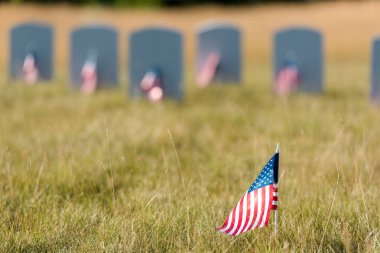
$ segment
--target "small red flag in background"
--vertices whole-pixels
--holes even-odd
[[[38,70],[35,56],[32,54],[28,54],[25,58],[23,64],[23,69],[24,81],[29,85],[36,83],[39,77],[39,72]]]
[[[219,53],[213,52],[209,55],[208,55],[205,61],[204,65],[200,71],[197,77],[197,82],[199,86],[206,86],[210,84],[212,82],[217,71],[217,68],[220,62],[220,57]]]
[[[300,75],[299,71],[297,67],[293,65],[292,65],[284,67],[280,70],[277,76],[275,81],[275,85],[274,89],[277,94],[290,94],[296,91],[297,91],[299,85],[300,79]]]
[[[83,92],[89,94],[95,92],[95,91],[97,87],[98,78],[97,71],[97,65],[95,60],[90,59],[85,62],[81,71],[82,81],[82,87],[81,87]]]

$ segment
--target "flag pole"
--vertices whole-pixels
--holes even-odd
[[[277,168],[277,172],[275,172],[274,180],[275,182],[276,187],[278,187],[278,174],[279,160],[278,162],[279,158],[279,154],[280,150],[279,145],[277,142],[276,152],[278,159],[277,157],[277,162],[276,166],[275,171]],[[278,207],[274,210],[275,220],[275,226],[274,230],[276,236],[277,233],[278,221]]]
[[[275,234],[277,234],[277,230],[278,220],[278,210],[275,210]]]

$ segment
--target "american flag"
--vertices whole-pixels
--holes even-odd
[[[161,73],[158,69],[154,68],[148,70],[141,81],[140,86],[141,89],[146,96],[149,100],[155,102],[160,101],[163,97],[164,93],[162,85],[161,77]]]
[[[82,84],[81,88],[84,93],[92,93],[96,90],[98,82],[97,68],[97,64],[95,60],[91,58],[86,60],[82,68],[81,73],[82,80]]]
[[[39,75],[39,73],[36,62],[36,58],[34,54],[27,54],[24,60],[23,65],[23,72],[24,82],[25,80],[26,84],[31,85],[37,82]]]
[[[276,78],[275,87],[275,92],[278,94],[289,94],[296,91],[298,87],[300,80],[300,73],[298,67],[294,65],[290,65],[282,68],[279,72]]]
[[[199,86],[206,86],[210,84],[212,82],[217,71],[218,66],[220,62],[220,58],[221,58],[220,54],[216,52],[211,52],[207,57],[203,65],[198,74],[197,78],[197,82]]]
[[[278,204],[278,189],[277,185],[278,179],[278,171],[279,153],[277,152],[268,162],[257,178],[226,219],[222,227],[218,228],[219,231],[232,236],[238,235],[247,231],[260,227],[260,228],[268,225],[271,210],[277,210]]]

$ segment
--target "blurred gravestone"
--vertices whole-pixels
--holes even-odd
[[[380,37],[373,39],[371,63],[371,98],[373,102],[379,103],[380,101]]]
[[[213,23],[202,26],[199,30],[198,33],[197,67],[197,83],[200,85],[206,85],[212,82],[223,83],[238,83],[241,79],[241,34],[239,29],[233,25],[221,23]]]
[[[179,32],[170,29],[154,27],[140,30],[133,32],[129,39],[129,63],[130,91],[132,96],[144,96],[144,90],[142,87],[144,79],[148,79],[151,75],[153,80],[159,79],[160,86],[162,90],[164,98],[171,98],[179,100],[183,97],[183,59],[182,36]]]
[[[11,50],[10,51],[9,65],[10,77],[13,79],[23,78],[28,80],[31,75],[35,77],[35,81],[42,80],[46,81],[51,79],[53,75],[53,31],[51,27],[47,25],[35,23],[25,23],[16,26],[11,30],[10,43]]]
[[[106,26],[96,25],[88,26],[78,28],[71,32],[70,69],[71,82],[72,86],[78,88],[83,85],[83,74],[87,66],[92,64],[96,65],[96,72],[98,87],[116,86],[118,83],[118,35],[115,29]]]
[[[297,66],[297,70],[299,73],[299,80],[298,89],[301,91],[318,93],[323,91],[323,60],[322,37],[318,31],[305,28],[290,28],[279,31],[275,34],[274,43],[274,76],[276,77],[284,67],[286,64],[291,63],[291,65]]]

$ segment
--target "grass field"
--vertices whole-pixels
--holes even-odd
[[[54,23],[57,27],[57,81],[51,84],[27,87],[6,81],[7,44],[0,42],[0,146],[0,252],[55,252],[60,251],[83,252],[299,252],[380,252],[380,147],[380,111],[368,102],[369,49],[371,36],[380,31],[376,8],[380,7],[377,2],[361,2],[288,6],[281,5],[228,9],[212,7],[184,10],[118,10],[86,9],[0,5],[0,36],[5,39],[10,26],[37,13],[38,19]],[[125,75],[120,88],[86,96],[72,91],[67,87],[66,74],[67,32],[75,22],[92,16],[85,13],[93,13],[119,27],[125,32],[153,21],[153,17],[169,22],[185,32],[187,63],[186,97],[183,103],[167,102],[155,105],[142,101],[131,101],[126,94]],[[283,23],[288,24],[295,22],[316,26],[326,34],[326,91],[324,95],[311,96],[303,94],[287,97],[275,97],[270,90],[270,34]],[[241,86],[218,86],[200,89],[194,86],[191,67],[194,48],[193,27],[209,15],[225,18],[242,25],[244,32],[245,80]],[[276,142],[281,144],[280,182],[279,233],[274,236],[272,220],[268,228],[253,231],[237,237],[229,237],[215,231],[250,185],[275,150]],[[126,45],[121,45],[121,52],[126,53]],[[250,27],[249,22],[256,24],[257,30]],[[125,56],[120,63],[125,67]]]

